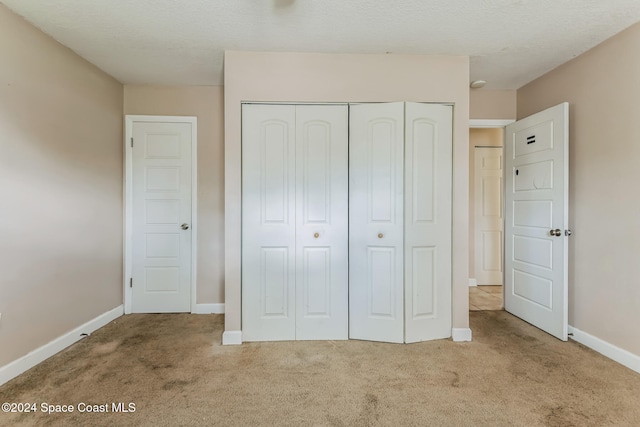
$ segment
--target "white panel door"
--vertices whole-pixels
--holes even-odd
[[[505,226],[505,309],[515,315],[562,340],[567,340],[568,316],[568,279],[567,275],[568,255],[568,153],[568,103],[563,103],[521,120],[506,127],[505,156],[506,217]]]
[[[348,339],[348,107],[343,105],[296,106],[296,340],[330,340]]]
[[[279,105],[243,105],[242,110],[242,316],[243,341],[295,340],[295,116],[295,106]]]
[[[451,337],[451,252],[452,176],[452,107],[445,105],[414,103],[406,103],[405,118],[406,123],[405,150],[404,226],[405,342],[414,342]]]
[[[132,243],[133,260],[132,275],[132,313],[171,312],[189,312],[191,308],[191,188],[192,184],[191,163],[192,128],[190,123],[133,122],[132,132],[134,143],[132,151],[132,218],[133,222]]]
[[[349,183],[349,338],[400,343],[404,341],[403,298],[404,293],[403,280],[403,212],[404,114],[404,103],[350,105]]]
[[[474,250],[475,260],[475,276],[478,285],[503,285],[503,279],[503,232],[502,201],[503,195],[502,174],[503,152],[502,147],[476,147],[474,153],[474,181],[475,185],[474,198],[475,246]]]

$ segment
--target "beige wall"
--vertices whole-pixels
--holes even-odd
[[[422,101],[454,103],[454,174],[453,299],[453,327],[468,328],[468,175],[469,61],[467,57],[392,55],[358,55],[236,52],[226,52],[225,57],[225,252],[225,298],[226,302],[225,330],[231,332],[241,329],[240,241],[241,209],[241,173],[240,169],[241,137],[241,101],[339,102]]]
[[[470,119],[490,119],[494,120],[507,119],[515,119],[517,105],[516,100],[517,94],[517,90],[498,90],[470,89]]]
[[[640,201],[638,187],[640,178],[640,23],[518,90],[518,117],[523,117],[564,101],[570,102],[570,179],[570,225],[574,232],[569,244],[569,324],[581,330],[640,356],[640,285],[637,266],[640,259]]]
[[[0,255],[0,367],[92,319],[122,304],[122,122],[123,90],[122,85],[39,31],[0,4],[0,195]]]
[[[475,205],[475,175],[475,147],[478,146],[488,147],[495,146],[501,147],[503,144],[504,132],[504,128],[471,128],[469,131],[469,220],[469,278],[475,278]]]
[[[222,86],[150,86],[126,85],[124,89],[124,114],[131,115],[197,116],[198,125],[198,214],[197,303],[224,303],[224,205],[223,92]]]

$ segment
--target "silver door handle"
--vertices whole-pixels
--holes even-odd
[[[562,231],[559,229],[553,229],[549,231],[550,236],[560,236],[562,235]]]
[[[383,238],[383,236],[384,238],[383,233],[380,233],[376,236],[379,238]]]
[[[314,238],[319,238],[320,234],[316,232],[316,233],[313,234]]]
[[[184,230],[188,230],[189,228],[189,224],[185,223],[184,222],[181,226],[181,229]]]

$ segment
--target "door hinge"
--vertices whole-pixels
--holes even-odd
[[[130,288],[134,287],[133,286],[133,280],[134,279],[130,278]]]
[[[131,147],[133,148],[133,137],[130,138]]]

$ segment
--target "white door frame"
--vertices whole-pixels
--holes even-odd
[[[163,116],[141,115],[125,115],[124,164],[124,254],[123,285],[124,313],[129,315],[132,311],[132,293],[130,285],[133,268],[133,192],[132,179],[133,175],[132,148],[131,142],[133,133],[133,126],[134,122],[175,123],[186,123],[191,124],[192,131],[191,135],[192,155],[191,205],[192,213],[191,227],[192,231],[191,248],[191,291],[190,310],[193,314],[196,304],[197,251],[197,117],[187,116]]]
[[[503,142],[505,134],[504,136],[506,126],[517,121],[514,119],[469,119],[469,128],[498,128],[502,129],[503,135]],[[473,274],[474,276],[473,278],[469,277],[469,285],[470,287],[478,285],[475,278],[475,272],[469,272],[469,275]],[[504,234],[503,236],[503,248],[502,252],[503,264],[504,266]],[[503,230],[504,228],[504,213],[505,207],[503,202],[502,215],[503,213]],[[503,186],[502,194],[504,198],[505,191]],[[503,180],[504,178],[504,164],[503,166]],[[504,145],[503,143],[502,151],[504,152]],[[470,188],[469,191],[473,191]],[[503,278],[503,284],[504,282],[504,277]],[[471,150],[471,147],[468,149]]]

